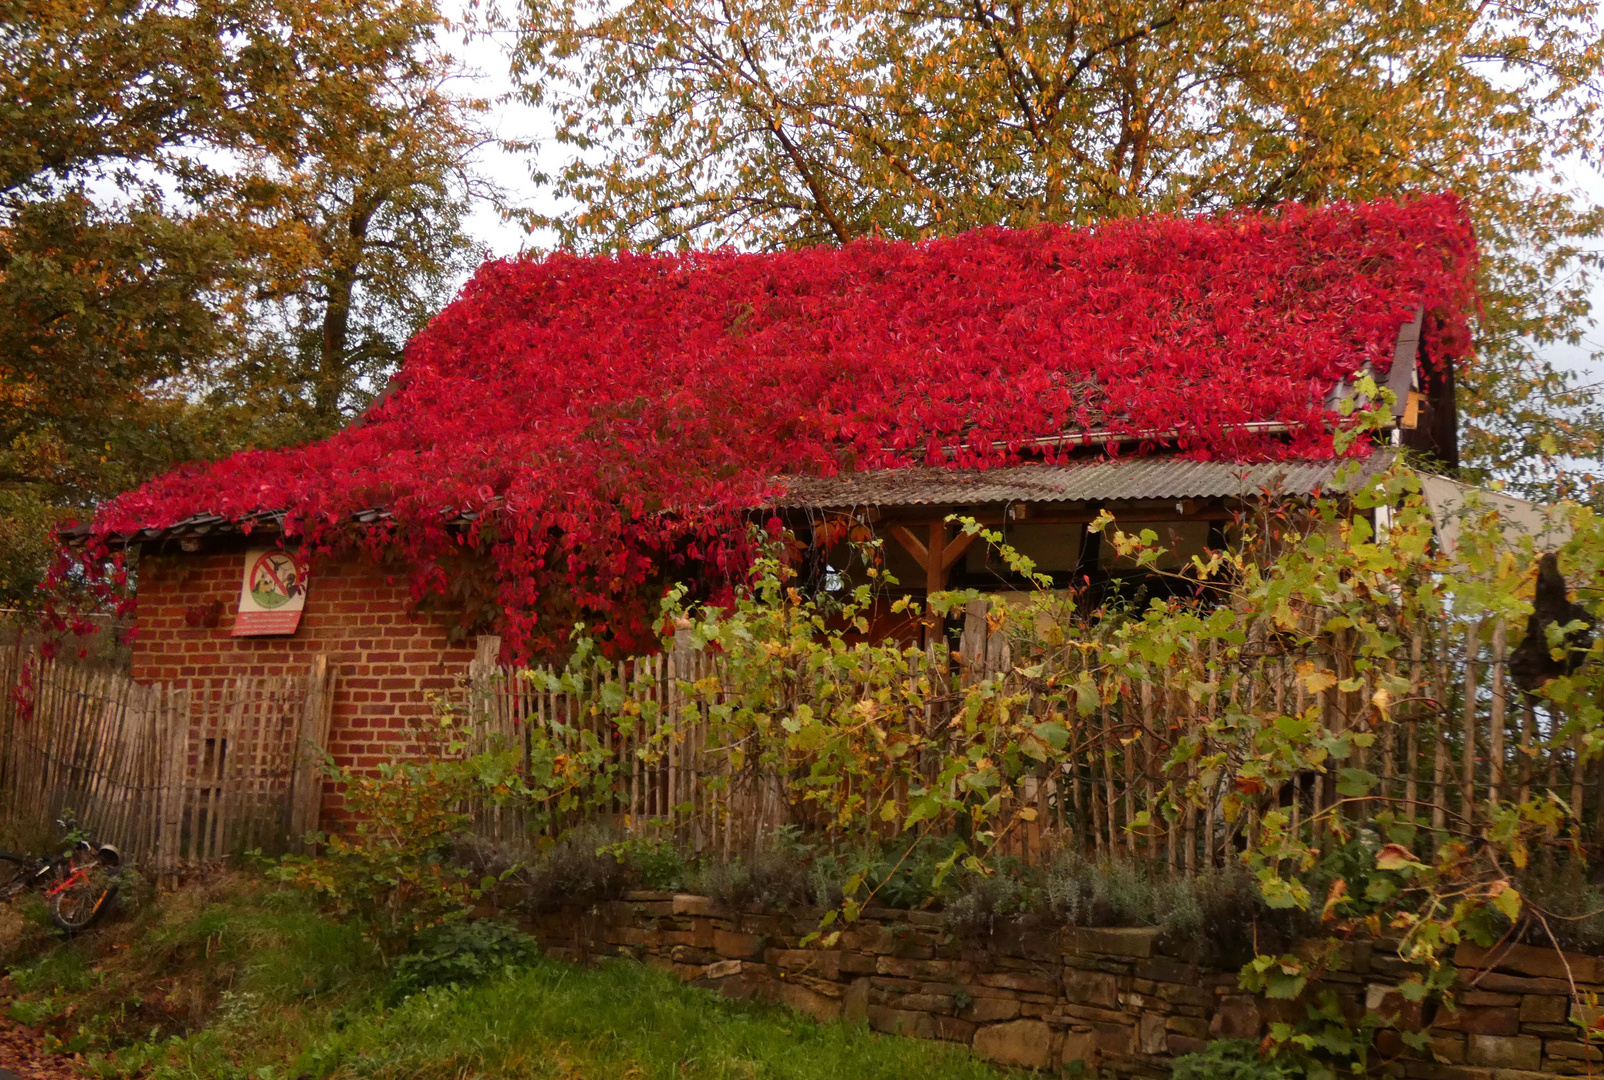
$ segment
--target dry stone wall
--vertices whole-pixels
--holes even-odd
[[[620,901],[534,916],[528,926],[553,956],[579,961],[621,955],[671,970],[682,979],[734,997],[759,997],[783,1003],[822,1021],[862,1022],[879,1031],[964,1043],[987,1061],[1048,1070],[1078,1062],[1110,1076],[1168,1077],[1174,1057],[1201,1049],[1213,1038],[1259,1038],[1271,1020],[1290,1018],[1290,1006],[1239,993],[1235,973],[1210,970],[1167,953],[1156,929],[1073,929],[1001,934],[982,944],[945,933],[939,914],[872,908],[829,949],[801,947],[800,940],[818,926],[818,912],[780,913],[730,910],[701,895],[637,892]],[[1600,1048],[1584,1043],[1570,999],[1571,981],[1583,994],[1604,989],[1604,959],[1517,946],[1494,952],[1461,949],[1461,1010],[1435,1018],[1436,1061],[1408,1057],[1397,1043],[1387,1048],[1400,1055],[1387,1071],[1410,1080],[1526,1080],[1541,1075],[1583,1075],[1600,1069]],[[1398,965],[1357,944],[1329,981],[1351,1004],[1390,1010]]]

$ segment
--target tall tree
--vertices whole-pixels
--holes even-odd
[[[6,536],[25,537],[0,552],[0,600],[25,601],[39,573],[51,522],[185,459],[325,433],[360,408],[477,249],[463,230],[463,214],[482,187],[472,171],[483,103],[453,92],[454,64],[434,40],[445,23],[430,0],[0,0],[0,251],[0,511]]]
[[[1604,450],[1604,412],[1570,375],[1543,358],[1546,344],[1577,338],[1585,323],[1593,244],[1604,231],[1604,210],[1550,180],[1567,161],[1597,159],[1604,18],[1585,0],[1361,0],[1307,3],[1296,0],[675,0],[525,0],[518,70],[525,99],[554,108],[560,140],[576,152],[551,178],[573,209],[541,220],[569,244],[603,248],[724,243],[761,247],[843,241],[873,232],[910,239],[988,224],[1084,223],[1111,216],[1365,198],[1450,188],[1470,205],[1486,255],[1477,360],[1462,375],[1465,453],[1477,474],[1503,474],[1531,492],[1598,495],[1591,472]]]

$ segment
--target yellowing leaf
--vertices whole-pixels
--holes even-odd
[[[1337,684],[1337,677],[1333,672],[1323,669],[1317,669],[1312,662],[1305,661],[1299,664],[1297,668],[1299,678],[1303,683],[1306,691],[1312,694],[1319,693]]]

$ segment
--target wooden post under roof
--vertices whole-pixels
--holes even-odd
[[[922,542],[907,525],[897,524],[890,525],[890,533],[926,571],[926,593],[927,597],[945,589],[949,570],[973,542],[976,534],[964,532],[953,538],[948,538],[948,525],[944,518],[928,522],[928,543]],[[937,619],[927,609],[925,642],[927,646],[938,637]]]

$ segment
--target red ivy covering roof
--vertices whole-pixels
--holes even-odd
[[[1400,325],[1425,306],[1427,355],[1438,364],[1466,354],[1477,254],[1467,215],[1450,195],[1421,199],[1201,218],[1158,217],[1110,222],[1094,228],[987,229],[917,244],[874,240],[773,254],[723,252],[587,258],[564,254],[490,262],[410,345],[391,394],[360,424],[315,444],[183,467],[104,507],[95,530],[120,536],[208,511],[237,521],[259,510],[287,509],[286,533],[314,546],[401,547],[420,595],[446,587],[442,559],[466,546],[493,552],[504,633],[518,654],[552,643],[576,613],[626,635],[647,630],[652,604],[624,602],[673,559],[730,570],[741,560],[738,521],[772,491],[775,475],[925,464],[980,468],[1016,460],[1022,443],[1062,433],[1107,432],[1137,438],[1175,429],[1179,449],[1197,457],[1331,456],[1327,392],[1367,364],[1385,374]],[[381,505],[390,517],[352,538],[352,513]],[[1257,420],[1288,424],[1291,436],[1249,435],[1240,425]],[[464,510],[477,518],[465,536],[446,525]]]

